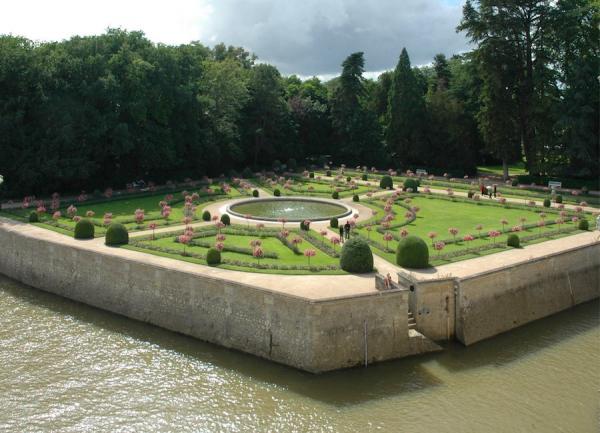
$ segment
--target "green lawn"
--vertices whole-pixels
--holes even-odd
[[[540,219],[539,212],[544,210],[536,207],[537,212],[526,208],[508,208],[501,206],[484,203],[478,204],[458,200],[454,201],[438,198],[433,195],[412,196],[409,206],[418,206],[420,209],[414,221],[402,227],[392,227],[406,221],[405,215],[408,210],[398,204],[394,204],[392,209],[396,213],[395,217],[391,222],[391,228],[385,231],[399,236],[400,230],[407,230],[409,234],[418,236],[425,240],[429,246],[431,257],[435,257],[438,253],[433,247],[432,242],[427,235],[431,232],[437,233],[436,241],[447,241],[454,238],[447,230],[452,227],[458,229],[457,239],[462,239],[463,235],[471,234],[477,237],[480,233],[485,235],[491,230],[506,231],[502,235],[496,238],[495,243],[505,245],[508,233],[513,226],[521,225],[520,217],[526,218],[525,224],[536,224]],[[494,241],[488,238],[476,239],[470,242],[460,241],[456,243],[447,243],[441,254],[457,252],[468,247],[472,248],[488,245],[493,245]],[[381,247],[388,245],[390,249],[395,251],[398,241],[394,239],[388,243],[383,239],[383,234],[377,231],[375,226],[369,233],[366,227],[356,229],[358,234],[374,241]],[[518,233],[520,237],[558,230],[558,226],[549,224],[542,228],[530,228]],[[379,213],[374,218],[379,221],[383,215],[381,208],[382,202],[378,201],[373,202],[363,201],[363,204],[369,206]],[[396,262],[394,253],[385,251],[373,244],[377,253],[391,262]],[[546,222],[553,221],[559,215],[546,212]],[[575,226],[571,222],[563,225],[564,229]],[[509,223],[503,227],[501,219],[506,219]],[[480,232],[475,227],[480,224],[483,226]],[[463,260],[467,256],[456,259]]]
[[[112,221],[123,223],[129,231],[146,230],[149,223],[155,223],[159,226],[172,225],[181,225],[184,217],[184,204],[182,192],[162,192],[140,197],[131,197],[108,199],[104,201],[88,204],[84,203],[73,203],[77,210],[76,215],[84,217],[88,211],[92,211],[95,215],[89,219],[96,225],[96,236],[103,236],[106,231],[103,222],[104,213],[113,213]],[[64,233],[73,232],[76,223],[65,213],[69,203],[61,203],[65,205],[60,209],[62,217],[54,221],[50,213],[41,216],[38,226]],[[240,193],[236,189],[232,188],[229,194],[216,194],[207,195],[199,191],[191,189],[187,193],[199,192],[200,198],[194,203],[197,207],[194,217],[195,221],[201,219],[202,204],[212,201],[239,197]],[[174,197],[171,202],[172,211],[168,219],[164,219],[161,215],[160,201],[165,200],[166,194],[170,194]],[[32,209],[15,209],[9,211],[5,211],[5,215],[25,221]],[[144,210],[144,222],[139,225],[135,222],[134,213],[138,209]],[[217,183],[210,186],[214,190],[220,187]]]
[[[502,165],[493,165],[491,166],[478,166],[477,169],[478,173],[482,175],[486,175],[503,176],[503,169]],[[513,176],[524,175],[528,174],[524,162],[519,162],[514,164],[509,164],[509,176]]]
[[[268,272],[292,274],[322,273],[331,274],[345,273],[339,269],[339,259],[329,255],[304,238],[298,246],[300,254],[296,254],[277,238],[267,233],[261,234],[229,234],[224,230],[225,238],[223,244],[227,247],[240,248],[250,250],[246,253],[224,250],[221,257],[224,262],[218,266],[222,268],[258,272]],[[206,265],[205,257],[209,247],[194,245],[185,246],[175,240],[178,232],[153,240],[146,238],[132,242],[131,248],[153,254],[185,260]],[[276,254],[278,258],[270,258],[266,257],[259,260],[251,255],[252,248],[250,244],[252,240],[260,240],[262,249],[265,255]],[[304,251],[308,249],[315,250],[316,255],[310,258],[310,266],[322,268],[317,270],[306,269],[309,265],[308,258],[304,256]],[[212,246],[217,242],[214,235],[194,239],[194,241],[205,242]],[[208,228],[204,229],[197,229],[196,234],[207,232],[212,234],[215,229]],[[299,236],[297,232],[291,231],[289,239]],[[267,268],[259,269],[253,266],[259,264]],[[279,269],[286,266],[292,269]]]

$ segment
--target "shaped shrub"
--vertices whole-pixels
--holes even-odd
[[[589,224],[588,220],[584,219],[581,219],[578,224],[578,228],[581,230],[589,230]]]
[[[332,194],[332,198],[335,199],[339,199],[339,193],[336,191],[335,190]]]
[[[356,194],[354,194],[353,197],[353,202],[359,202],[360,200],[358,195]]]
[[[29,221],[30,223],[34,223],[39,222],[39,217],[37,212],[36,211],[32,211],[29,215]]]
[[[327,169],[326,174],[327,177],[331,177],[331,172],[332,171],[328,170]]]
[[[273,195],[276,197],[280,197],[281,195],[281,194],[280,190],[276,188],[275,190],[274,188]]]
[[[202,220],[205,221],[210,221],[211,219],[211,215],[209,211],[207,210],[205,210],[202,215]]]
[[[356,273],[365,273],[372,272],[373,268],[373,255],[369,246],[366,241],[358,237],[347,240],[346,242],[345,242],[341,252],[340,263],[340,267],[347,272]]]
[[[429,267],[429,250],[427,245],[424,240],[416,236],[410,235],[401,239],[398,245],[396,253],[396,263],[400,266],[408,268],[413,268],[417,269]]]
[[[228,214],[223,214],[220,219],[221,222],[227,226],[229,226],[231,223],[230,218]]]
[[[420,183],[417,179],[407,178],[409,179],[405,179],[403,185],[405,189],[406,190],[410,188],[413,192],[418,192],[418,188],[420,184]]]
[[[551,200],[549,198],[545,198],[547,199],[544,199],[543,204],[544,207],[550,207],[551,205]]]
[[[563,202],[563,198],[562,195],[556,195],[555,200],[556,203],[561,204]]]
[[[386,175],[382,177],[380,181],[380,188],[383,189],[393,189],[393,181],[391,177],[392,176]]]
[[[333,228],[337,228],[339,227],[339,223],[338,218],[334,217],[330,219],[330,227]]]
[[[255,189],[252,192],[253,197],[257,198],[258,196],[259,198],[259,191]]]
[[[507,246],[518,248],[520,247],[520,239],[518,235],[513,233],[514,234],[509,234],[508,238],[507,239]]]
[[[111,246],[127,244],[129,239],[128,234],[127,228],[123,224],[117,223],[112,223],[108,228],[105,237],[105,245]]]
[[[94,237],[95,228],[92,222],[87,219],[82,219],[76,223],[74,231],[74,239],[93,239]]]
[[[300,224],[300,229],[304,231],[309,231],[310,229],[310,222],[306,223],[305,221],[301,221]]]
[[[315,179],[315,174],[314,172],[310,172],[309,174],[309,178],[313,179],[314,177]]]
[[[214,248],[210,248],[207,253],[206,258],[207,264],[212,266],[217,265],[221,263],[221,252]]]
[[[361,178],[362,178],[363,181],[367,181],[368,180],[368,176],[367,174],[363,174]]]

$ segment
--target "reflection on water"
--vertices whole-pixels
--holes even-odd
[[[172,431],[232,432],[261,431],[396,432],[598,432],[598,390],[600,386],[600,330],[597,300],[468,348],[453,343],[442,353],[316,376],[205,343],[47,294],[0,276],[0,431]]]

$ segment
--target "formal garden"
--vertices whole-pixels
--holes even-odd
[[[597,204],[597,197],[589,196],[587,191],[552,192],[505,183],[487,190],[488,178],[458,179],[407,172],[400,174],[391,170],[383,172],[359,167],[351,170],[341,167],[336,170],[327,169],[294,173],[246,173],[246,177],[193,180],[159,186],[131,187],[124,191],[107,191],[62,198],[58,193],[47,200],[25,197],[20,205],[6,206],[1,215],[81,239],[105,238],[105,244],[193,263],[226,269],[252,272],[294,274],[343,274],[349,272],[369,272],[373,270],[374,255],[392,264],[409,268],[425,268],[495,253],[573,234],[589,229],[594,217],[589,210]]]

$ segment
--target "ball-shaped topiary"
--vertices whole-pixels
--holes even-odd
[[[368,176],[367,174],[363,174],[361,178],[362,178],[363,181],[367,181],[368,180]]]
[[[309,231],[310,229],[310,221],[306,221],[309,223],[305,223],[305,221],[301,221],[300,224],[300,229],[304,231]]]
[[[330,219],[330,227],[333,228],[338,228],[339,226],[339,222],[338,218],[334,217]]]
[[[95,228],[92,222],[87,219],[81,219],[76,223],[74,231],[74,239],[93,239],[94,237]]]
[[[207,210],[205,210],[202,214],[202,220],[205,221],[210,221],[211,219],[211,215],[209,211]]]
[[[111,246],[127,244],[129,239],[128,234],[127,228],[123,224],[117,223],[112,223],[108,228],[105,237],[105,245]]]
[[[405,179],[403,185],[406,190],[410,188],[413,192],[417,192],[419,187],[420,183],[417,179],[407,178],[409,179]]]
[[[29,215],[29,221],[30,223],[34,223],[39,222],[39,217],[37,212],[36,211],[32,211]]]
[[[327,169],[326,174],[327,177],[331,177],[331,172],[332,171],[328,170]]]
[[[207,253],[207,254],[206,258],[207,264],[212,266],[217,265],[221,263],[221,252],[214,248],[210,248]]]
[[[578,224],[578,229],[581,230],[589,230],[589,224],[588,220],[584,219],[581,219]]]
[[[352,180],[351,176],[347,176],[346,179],[347,182],[350,182]]]
[[[313,179],[314,177],[315,179],[315,174],[314,172],[310,172],[309,174],[309,178]]]
[[[371,250],[366,241],[358,237],[347,240],[341,250],[340,265],[343,270],[353,273],[365,273],[372,272],[373,268],[373,255]]]
[[[401,239],[398,245],[396,253],[396,263],[400,266],[408,268],[413,268],[417,269],[429,267],[429,250],[427,245],[424,240],[416,236],[410,235]]]
[[[281,192],[278,188],[274,189],[273,194],[275,197],[279,197],[281,196]]]
[[[515,187],[519,185],[519,181],[518,178],[513,178],[511,182],[511,184],[514,188]]]
[[[360,200],[358,195],[356,194],[354,194],[352,200],[353,198],[353,202],[359,202]]]
[[[556,195],[555,200],[556,203],[561,204],[563,202],[563,198],[562,195]]]
[[[332,194],[332,198],[335,199],[339,199],[339,192],[335,191]]]
[[[232,223],[231,222],[230,218],[228,214],[224,214],[222,215],[221,216],[220,221],[227,226],[228,226]]]
[[[520,239],[518,235],[513,233],[511,235],[510,233],[507,239],[507,246],[509,246],[515,248],[519,248],[520,246]]]
[[[391,177],[392,176],[386,175],[382,177],[380,181],[380,188],[383,189],[393,189],[393,181]]]
[[[253,197],[257,198],[258,196],[259,198],[259,191],[255,189],[252,192]]]
[[[544,199],[543,204],[544,207],[550,207],[551,205],[551,200],[549,198],[545,198],[547,199]]]

